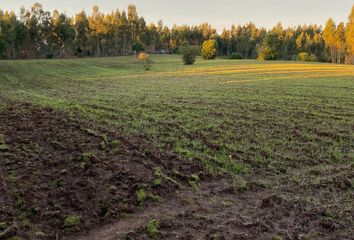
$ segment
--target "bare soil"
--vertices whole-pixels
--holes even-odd
[[[5,140],[6,148],[0,152],[0,204],[1,231],[7,233],[5,238],[17,236],[27,239],[42,237],[46,239],[54,239],[69,235],[76,235],[78,232],[92,228],[103,222],[108,222],[112,219],[118,219],[125,215],[146,207],[174,191],[176,187],[177,181],[185,184],[192,173],[200,171],[200,167],[170,154],[164,154],[156,153],[153,148],[143,148],[150,151],[141,150],[142,143],[132,139],[123,137],[119,130],[111,132],[96,128],[90,123],[49,108],[38,108],[28,104],[8,104],[7,108],[0,114],[0,132]],[[157,168],[160,173],[175,179],[176,183],[168,181],[162,182],[158,186],[154,184]],[[65,226],[65,220],[71,216],[79,216],[79,223],[69,226]],[[137,196],[140,190],[146,195],[142,200]]]
[[[245,186],[239,187],[233,182],[226,178],[202,181],[197,190],[190,189],[179,192],[169,198],[162,204],[139,213],[133,214],[126,218],[101,228],[95,229],[88,234],[74,239],[83,240],[144,239],[242,239],[248,240],[257,239],[286,239],[290,240],[297,239],[343,239],[352,240],[354,235],[353,220],[354,213],[353,208],[353,192],[343,184],[339,193],[328,189],[313,186],[308,187],[305,182],[301,185],[294,186],[287,184],[280,188],[274,187],[285,184],[279,175],[278,177],[270,177],[265,181],[257,179],[248,178]],[[158,233],[152,235],[147,229],[150,220],[158,220]],[[335,170],[339,171],[343,170],[342,175],[353,177],[353,171],[349,168]]]
[[[199,164],[187,161],[171,153],[161,153],[152,146],[142,140],[124,136],[119,129],[111,130],[99,128],[94,124],[84,120],[74,114],[68,114],[48,108],[41,108],[28,104],[8,103],[6,109],[0,113],[0,132],[3,136],[6,146],[0,152],[0,239],[9,239],[15,237],[22,239],[76,239],[81,240],[140,239],[339,239],[354,240],[354,195],[353,191],[354,175],[354,165],[337,165],[299,166],[280,174],[266,173],[233,178],[226,176],[212,176],[205,174],[203,169]],[[155,232],[147,227],[151,221],[157,222]],[[68,224],[70,217],[77,217],[73,224]]]

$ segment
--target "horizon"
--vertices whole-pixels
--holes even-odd
[[[22,7],[29,9],[36,1],[43,5],[44,10],[52,12],[56,9],[66,14],[71,17],[83,9],[88,14],[90,14],[94,5],[98,5],[102,12],[108,13],[116,9],[122,10],[126,10],[129,4],[134,4],[137,8],[138,14],[146,19],[147,23],[157,23],[160,19],[168,27],[175,25],[198,25],[204,23],[209,23],[220,32],[225,28],[229,28],[233,25],[242,25],[251,22],[260,27],[271,28],[280,22],[285,28],[290,27],[295,27],[301,25],[314,25],[323,26],[330,17],[337,23],[342,22],[346,22],[351,8],[354,3],[354,0],[342,0],[340,4],[330,0],[311,0],[312,4],[304,8],[304,4],[309,1],[301,0],[295,2],[291,1],[269,0],[260,2],[256,0],[250,0],[245,3],[241,1],[221,0],[217,2],[202,5],[200,0],[190,3],[185,0],[177,2],[157,0],[152,3],[148,3],[141,0],[130,1],[124,0],[114,4],[113,0],[100,1],[90,0],[85,2],[64,0],[59,3],[55,1],[47,0],[42,1],[22,0],[15,3],[11,0],[3,0],[0,9],[4,11],[14,11],[17,15]],[[198,7],[200,10],[197,15],[194,9]],[[178,6],[188,6],[187,2],[191,7],[178,8]],[[316,10],[316,14],[312,14]]]

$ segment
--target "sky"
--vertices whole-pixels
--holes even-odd
[[[147,22],[156,22],[163,19],[164,24],[171,27],[175,23],[179,25],[185,24],[192,25],[208,22],[221,31],[224,27],[228,28],[233,24],[243,24],[248,22],[252,22],[259,26],[270,28],[280,22],[285,26],[296,26],[302,24],[313,24],[324,25],[330,16],[337,22],[346,21],[351,9],[354,4],[354,0],[83,0],[38,0],[48,12],[57,9],[71,16],[82,10],[90,13],[93,5],[98,5],[103,12],[109,12],[117,8],[120,10],[126,9],[129,3],[136,4],[139,15],[144,17]],[[5,10],[14,10],[17,14],[22,6],[30,8],[36,0],[0,0],[0,9]]]

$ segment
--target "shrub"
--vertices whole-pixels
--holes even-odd
[[[80,58],[84,56],[85,55],[83,50],[79,47],[77,47],[75,53],[76,56]]]
[[[132,45],[132,49],[135,53],[137,57],[138,56],[140,52],[144,51],[144,47],[141,43],[137,42]]]
[[[53,59],[54,58],[54,54],[51,53],[46,55],[46,59]]]
[[[6,47],[4,42],[0,39],[0,59],[6,58]]]
[[[300,52],[302,53],[299,53],[297,57],[297,61],[301,61],[314,62],[318,61],[317,57],[313,54],[311,54],[304,52]]]
[[[217,52],[217,44],[216,40],[208,40],[204,42],[202,48],[202,54],[203,58],[207,60],[214,59],[216,58]]]
[[[180,54],[182,54],[185,65],[193,65],[195,62],[196,61],[196,57],[199,53],[199,47],[197,46],[182,45],[179,49]]]
[[[138,58],[143,64],[145,70],[148,71],[146,70],[151,70],[152,62],[150,58],[149,54],[144,53],[140,53],[138,56]]]
[[[188,41],[186,41],[182,42],[182,43],[179,47],[177,53],[179,54],[183,54],[183,52],[186,47],[190,47],[190,45]]]
[[[232,59],[243,59],[242,55],[240,53],[236,52],[234,53],[232,53],[229,58]]]
[[[278,58],[277,54],[273,48],[268,46],[263,48],[260,51],[258,59],[261,60],[276,60]]]

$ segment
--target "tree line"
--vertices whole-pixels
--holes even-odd
[[[14,12],[4,12],[0,10],[0,58],[7,59],[46,58],[60,57],[109,56],[128,55],[134,52],[143,50],[149,54],[163,53],[170,54],[179,52],[179,47],[186,42],[193,46],[202,46],[204,41],[212,39],[217,42],[217,54],[221,56],[235,56],[248,59],[317,61],[340,63],[354,63],[354,5],[347,23],[342,22],[337,25],[330,18],[324,28],[316,25],[306,25],[284,28],[281,23],[270,29],[259,27],[252,23],[241,25],[232,25],[230,29],[224,29],[219,35],[214,27],[206,23],[196,26],[187,25],[168,27],[161,22],[147,24],[144,18],[138,15],[135,5],[129,5],[127,11],[116,10],[106,14],[100,11],[98,6],[94,6],[92,12],[88,15],[84,10],[71,17],[56,10],[51,13],[44,10],[42,4],[36,3],[29,9],[22,8],[18,17]]]

